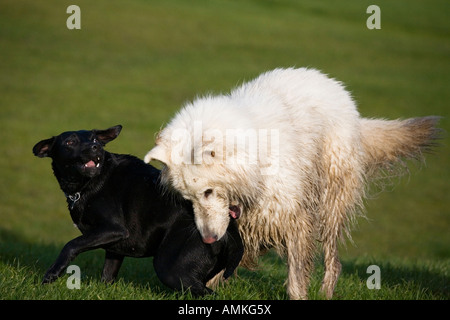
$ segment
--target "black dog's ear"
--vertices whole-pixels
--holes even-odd
[[[95,132],[97,139],[101,141],[104,145],[105,144],[113,140],[118,136],[121,131],[122,127],[121,125],[116,125],[118,126],[115,126],[105,130],[92,130]]]
[[[33,152],[35,156],[41,157],[41,158],[50,156],[50,152],[52,147],[55,140],[55,137],[52,137],[52,138],[40,141],[33,147]]]

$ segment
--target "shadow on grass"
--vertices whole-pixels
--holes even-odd
[[[364,287],[368,278],[367,267],[373,264],[379,266],[381,270],[382,285],[390,288],[401,287],[409,284],[419,288],[437,298],[447,300],[450,296],[450,282],[448,266],[434,261],[413,263],[395,259],[381,261],[365,257],[361,258],[342,261],[343,269],[338,287],[356,279],[357,285]],[[19,265],[28,267],[39,277],[35,284],[40,286],[40,280],[57,257],[64,244],[59,245],[53,244],[31,243],[15,233],[0,228],[0,263],[14,269]],[[259,267],[255,272],[239,268],[239,277],[232,283],[237,286],[249,286],[249,290],[262,290],[266,291],[262,297],[269,299],[288,299],[283,287],[287,274],[286,262],[273,252],[270,252],[261,258]],[[144,289],[151,289],[152,293],[174,299],[189,299],[191,295],[184,293],[175,293],[160,282],[153,269],[152,258],[126,258],[119,273],[118,279],[126,285],[132,285]],[[101,273],[104,260],[104,250],[98,249],[80,254],[71,264],[77,264],[82,271],[82,278],[100,282]],[[313,290],[318,291],[323,275],[323,267],[322,260],[318,259],[312,281]],[[352,299],[359,296],[346,295],[339,297],[339,295],[334,298]],[[320,298],[316,291],[316,298]],[[314,299],[314,294],[310,297]]]
[[[450,281],[449,270],[450,266],[448,263],[437,261],[417,261],[413,262],[402,259],[395,259],[385,260],[369,258],[347,260],[342,262],[342,274],[350,276],[356,275],[365,286],[368,279],[374,272],[366,269],[371,265],[375,265],[379,267],[380,271],[381,287],[385,286],[391,288],[402,286],[406,288],[409,287],[419,288],[422,292],[439,299],[450,299]]]
[[[38,279],[35,285],[39,285],[46,271],[54,262],[65,244],[58,244],[30,243],[17,234],[11,232],[0,228],[0,263],[13,268],[27,266],[33,272],[38,275]],[[162,284],[157,277],[154,271],[152,258],[132,258],[126,257],[119,272],[117,281],[122,281],[125,285],[132,284],[142,288],[150,288],[154,294],[173,295],[173,291]],[[82,253],[73,260],[70,264],[79,265],[81,272],[81,280],[96,281],[100,282],[105,253],[102,248]],[[68,277],[64,273],[61,277]]]
[[[399,258],[377,259],[366,257],[358,257],[341,261],[342,265],[342,270],[333,299],[450,299],[450,279],[449,275],[450,269],[449,260],[443,261],[434,260],[418,261],[413,261]],[[276,283],[282,286],[287,277],[287,268],[286,261],[280,258],[275,252],[271,251],[261,258],[259,268],[254,271],[240,270],[239,275],[244,278],[255,281]],[[309,292],[309,299],[326,299],[319,291],[324,275],[323,257],[318,255],[316,262]],[[383,290],[369,290],[366,285],[368,279],[372,274],[372,272],[367,273],[367,268],[371,265],[377,265],[381,271],[381,285]]]

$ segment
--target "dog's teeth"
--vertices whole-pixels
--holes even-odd
[[[99,167],[99,163],[95,166],[98,168]]]

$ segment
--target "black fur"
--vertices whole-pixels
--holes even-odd
[[[194,295],[201,295],[212,291],[205,286],[207,281],[225,268],[224,278],[229,277],[238,265],[243,255],[243,246],[235,221],[231,219],[226,236],[213,244],[204,244],[195,225],[192,204],[182,199],[173,199],[163,195],[158,184],[160,171],[131,155],[109,153],[103,149],[104,145],[118,136],[122,127],[119,125],[106,130],[78,131],[65,132],[55,137],[41,141],[34,146],[33,153],[39,157],[51,157],[53,170],[62,190],[66,195],[71,216],[82,235],[66,243],[55,263],[47,270],[42,283],[50,283],[59,277],[71,261],[82,252],[98,248],[105,249],[106,255],[101,279],[106,282],[114,282],[125,256],[134,257],[153,257],[154,268],[160,280],[166,285],[174,289],[189,288]]]

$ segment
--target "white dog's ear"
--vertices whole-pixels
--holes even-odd
[[[166,164],[168,164],[169,159],[167,156],[167,152],[165,148],[161,145],[157,145],[147,153],[144,158],[144,162],[148,163],[152,160],[156,160]]]

